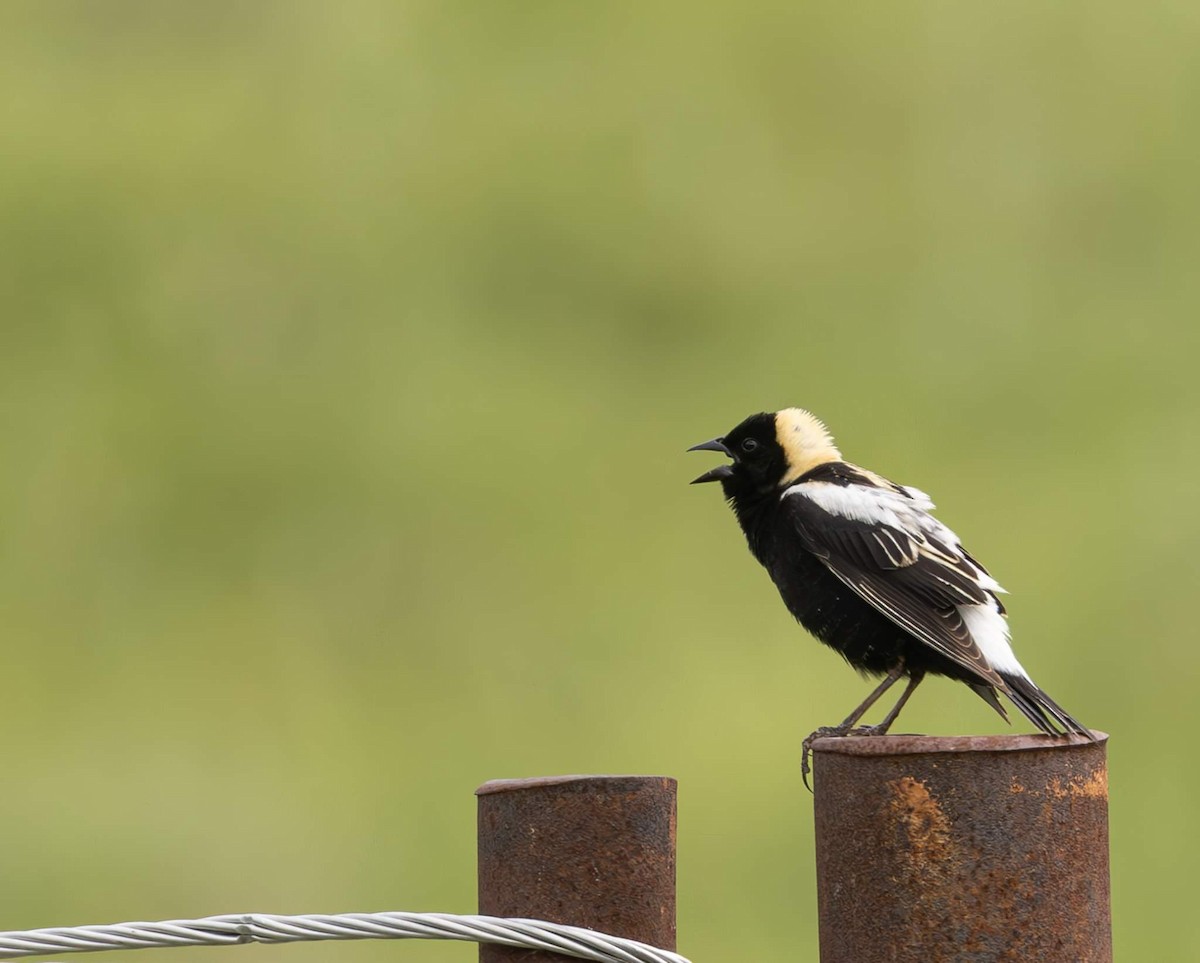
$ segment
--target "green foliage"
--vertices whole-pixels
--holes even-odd
[[[663,772],[680,778],[680,948],[699,961],[816,959],[811,815],[798,773],[799,738],[856,705],[866,685],[791,623],[713,490],[686,487],[713,459],[682,451],[757,410],[802,404],[828,420],[848,457],[924,490],[1007,588],[1018,653],[1042,685],[1079,718],[1110,732],[1117,951],[1136,959],[1195,959],[1200,943],[1187,926],[1196,853],[1187,732],[1200,668],[1189,594],[1195,588],[1197,360],[1196,18],[1189,4],[785,6],[784,4],[16,3],[0,11],[0,288],[5,293],[0,370],[0,606],[5,634],[5,928],[249,911],[474,910],[474,786],[492,777],[582,772]],[[990,710],[962,687],[931,681],[901,721],[932,733],[999,731]],[[468,947],[339,946],[338,959],[470,959]],[[256,960],[328,959],[328,947],[249,950]]]

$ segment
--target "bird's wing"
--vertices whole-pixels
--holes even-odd
[[[851,480],[843,476],[829,481],[805,480],[787,488],[783,500],[806,547],[844,584],[903,629],[988,684],[1009,690],[998,671],[1024,672],[1011,652],[1003,609],[995,593],[1003,591],[993,578],[963,550],[956,535],[928,513],[933,505],[923,492],[898,486],[864,471]]]

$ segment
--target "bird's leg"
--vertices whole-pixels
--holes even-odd
[[[855,710],[837,727],[823,727],[816,732],[824,732],[828,734],[848,732],[859,720],[904,673],[904,665],[902,660],[888,674],[881,682]]]
[[[904,672],[904,663],[902,659],[868,696],[840,725],[821,727],[808,735],[802,743],[801,775],[805,786],[809,789],[808,780],[811,744],[816,739],[824,737],[844,736],[858,732],[853,728],[859,720],[900,677]],[[898,704],[885,720],[889,726],[916,684],[910,681],[909,685]],[[864,728],[861,734],[871,734],[876,729]]]
[[[897,702],[880,723],[872,727],[867,727],[871,735],[881,735],[886,734],[904,706],[924,677],[924,671],[918,671],[910,674],[908,684]]]

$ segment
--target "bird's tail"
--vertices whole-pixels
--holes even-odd
[[[1041,731],[1050,735],[1060,735],[1060,728],[1063,733],[1078,732],[1095,741],[1094,734],[1058,705],[1054,700],[1041,690],[1027,676],[1005,673],[1000,673],[1008,690],[1004,693],[1021,712]]]

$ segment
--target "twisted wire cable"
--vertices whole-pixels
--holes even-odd
[[[597,963],[690,963],[685,957],[632,940],[611,936],[578,927],[535,920],[432,913],[383,912],[309,915],[231,914],[192,920],[122,923],[0,932],[0,960],[50,954],[162,947],[366,939],[430,939],[489,943],[546,951]]]

